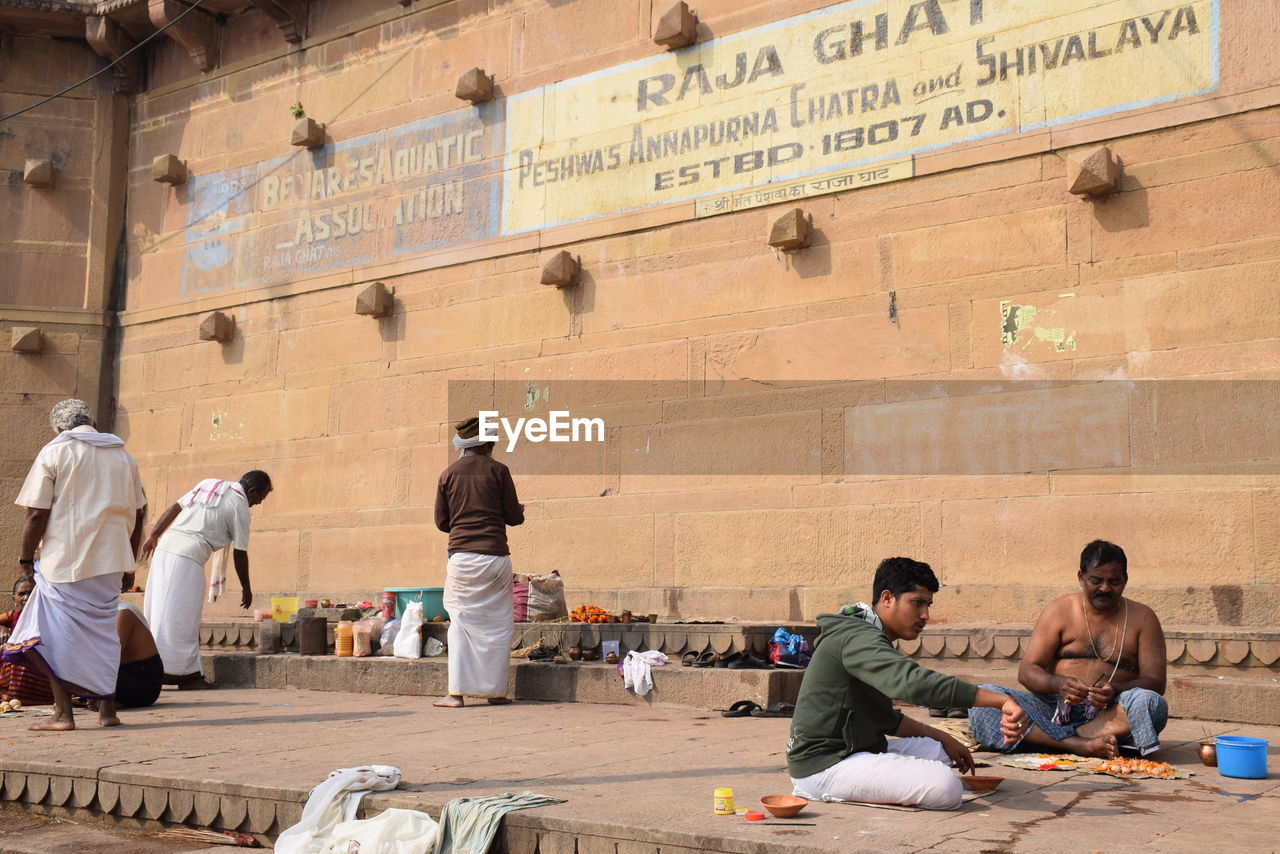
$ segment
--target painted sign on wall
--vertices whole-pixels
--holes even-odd
[[[915,174],[915,155],[941,147],[1115,113],[1213,90],[1218,84],[1218,0],[1054,0],[854,0],[736,34],[324,147],[191,180],[181,284],[182,296],[277,283],[322,273],[657,205],[692,200],[695,216],[706,216],[908,178]]]
[[[669,202],[714,196],[697,210],[703,215],[910,176],[910,155],[953,144],[1088,118],[1211,90],[1217,83],[1217,0],[1172,4],[1167,0],[1056,0],[1051,4],[1022,0],[857,0],[509,97],[503,232],[516,233]],[[851,168],[882,161],[897,165],[877,170]]]
[[[399,126],[312,151],[300,150],[287,156],[209,176],[192,177],[182,284],[183,295],[274,283],[313,274],[482,240],[496,235],[500,208],[503,104],[493,103]]]

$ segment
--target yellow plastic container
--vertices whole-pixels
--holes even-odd
[[[354,633],[352,621],[339,621],[335,630],[336,635],[335,640],[335,655],[341,657],[353,657]]]
[[[291,617],[295,616],[298,612],[299,606],[299,601],[298,597],[270,597],[272,617],[276,622],[289,622]]]
[[[713,812],[717,815],[735,815],[734,798],[733,790],[730,788],[715,788],[713,795]]]

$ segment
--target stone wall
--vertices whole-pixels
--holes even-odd
[[[50,437],[47,412],[58,400],[77,396],[97,409],[100,423],[110,426],[114,392],[103,365],[109,324],[110,283],[123,222],[124,102],[113,93],[110,84],[86,86],[0,125],[0,270],[0,417],[5,437],[0,456],[0,552],[4,558],[0,581],[5,591],[16,578],[22,514],[12,503],[37,451]],[[5,35],[0,46],[0,114],[8,114],[57,91],[99,68],[98,58],[84,45],[66,41]],[[23,179],[28,160],[53,162],[54,187],[30,187]],[[38,329],[39,353],[15,352],[14,330]]]
[[[449,461],[450,381],[525,382],[648,380],[684,386],[685,398],[609,401],[610,444],[567,476],[512,462],[530,521],[511,534],[518,569],[563,572],[575,600],[683,617],[801,620],[864,592],[878,559],[899,552],[930,561],[948,587],[936,616],[954,621],[1030,623],[1043,600],[1072,582],[1080,546],[1101,536],[1129,550],[1134,595],[1164,606],[1172,623],[1274,626],[1280,579],[1280,481],[1275,443],[1251,449],[1226,431],[1232,454],[1206,454],[1205,422],[1164,417],[1158,435],[1139,423],[1142,407],[1124,409],[1118,456],[1071,436],[1095,405],[1087,398],[1045,410],[1006,387],[949,399],[950,429],[922,437],[883,425],[910,425],[922,390],[947,381],[1275,380],[1280,307],[1274,296],[1280,265],[1280,83],[1274,9],[1262,1],[1223,4],[1219,85],[1206,95],[915,155],[915,178],[804,200],[814,225],[810,248],[777,253],[764,240],[782,204],[694,220],[692,205],[671,206],[406,254],[382,241],[354,263],[251,283],[198,275],[203,239],[220,252],[222,221],[197,202],[209,184],[273,158],[326,156],[288,147],[294,101],[325,126],[330,145],[459,111],[453,85],[473,65],[494,73],[500,98],[660,52],[649,33],[664,4],[622,0],[529,3],[312,3],[305,42],[293,49],[255,12],[227,21],[219,67],[200,75],[178,45],[164,42],[152,55],[148,90],[132,98],[128,171],[128,293],[119,358],[119,430],[140,462],[155,511],[205,476],[233,477],[254,466],[271,471],[277,490],[255,513],[252,560],[259,599],[274,593],[367,599],[384,586],[442,585],[445,541],[431,523],[436,477]],[[715,459],[751,431],[752,415],[775,419],[759,473],[628,472],[624,453],[639,436],[693,422],[680,452]],[[703,41],[824,6],[818,2],[698,4]],[[1124,165],[1119,193],[1089,201],[1068,192],[1070,160],[1104,142]],[[540,266],[561,247],[582,258],[582,284],[563,291],[539,285]],[[357,293],[376,279],[395,289],[393,314],[380,320],[352,313]],[[1001,453],[983,457],[990,407],[1019,407],[1022,429],[1000,438]],[[186,160],[194,180],[174,188],[151,180],[151,159],[165,152]],[[227,209],[253,241],[282,226],[277,209]],[[198,340],[200,318],[217,309],[235,316],[236,336],[226,344]],[[856,455],[871,443],[908,466],[870,473]],[[937,456],[963,463],[955,474],[910,473]],[[813,384],[864,383],[854,402]],[[765,405],[724,394],[725,382],[761,393]],[[1044,320],[1019,326],[1009,307]]]

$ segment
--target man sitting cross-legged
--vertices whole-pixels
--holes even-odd
[[[1032,724],[1018,743],[1006,744],[1000,734],[1000,721],[985,708],[972,708],[969,716],[975,739],[988,749],[1003,751],[1033,748],[1106,758],[1114,758],[1121,747],[1146,755],[1159,749],[1158,735],[1168,720],[1168,705],[1162,695],[1166,684],[1166,654],[1161,622],[1150,608],[1123,596],[1127,581],[1127,559],[1121,547],[1097,539],[1082,551],[1078,576],[1082,592],[1062,596],[1047,605],[1036,623],[1017,678],[1031,693],[990,685],[982,687],[1015,697],[1027,712]]]
[[[952,736],[907,717],[892,707],[893,698],[925,706],[982,706],[1000,710],[998,718],[1011,741],[1020,736],[1026,717],[1016,701],[921,666],[892,647],[895,640],[917,638],[929,620],[929,608],[939,585],[929,565],[902,557],[883,560],[875,574],[872,605],[860,603],[817,617],[820,631],[796,701],[787,755],[795,795],[813,800],[912,805],[932,809],[957,809],[962,801],[962,782],[950,768],[952,761],[963,772],[973,772],[971,753]]]

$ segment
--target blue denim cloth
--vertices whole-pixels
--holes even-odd
[[[1124,709],[1131,734],[1120,740],[1120,746],[1145,756],[1159,749],[1158,735],[1168,722],[1168,704],[1161,695],[1147,689],[1133,688],[1121,693],[1116,700]],[[1013,697],[1026,712],[1029,724],[1036,726],[1056,741],[1074,735],[1077,728],[1092,718],[1085,703],[1069,707],[1069,716],[1064,723],[1055,723],[1055,714],[1060,698],[1057,694],[1042,695],[986,684],[981,688]],[[1006,745],[1000,729],[1001,712],[998,708],[972,708],[968,714],[974,738],[986,749],[1008,753],[1033,747],[1021,748],[1022,738],[1011,745]]]

